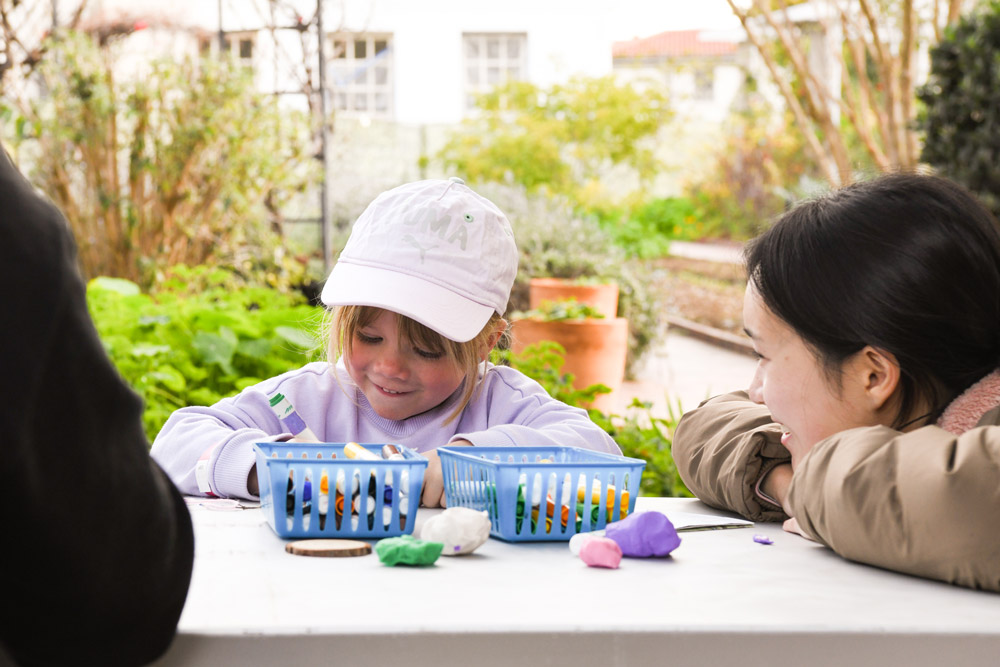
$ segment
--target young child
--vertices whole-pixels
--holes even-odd
[[[848,559],[970,587],[1000,591],[1000,374],[1000,242],[996,220],[970,193],[943,178],[897,174],[859,183],[794,208],[747,248],[748,283],[742,316],[760,360],[749,390],[713,398],[682,418],[673,438],[673,455],[684,482],[702,501],[760,521],[788,520],[785,528],[822,542]]]
[[[305,423],[322,442],[396,443],[410,447],[429,458],[421,501],[432,508],[443,503],[441,468],[435,449],[440,446],[481,446],[554,445],[575,446],[619,454],[620,450],[607,433],[590,421],[585,411],[552,399],[539,384],[516,370],[487,363],[488,355],[508,327],[504,314],[517,269],[518,254],[509,222],[496,206],[470,189],[459,179],[412,182],[379,195],[360,216],[321,294],[324,304],[333,307],[328,346],[329,362],[315,362],[249,388],[210,407],[187,407],[174,412],[158,435],[150,452],[184,493],[253,499],[258,493],[253,442],[289,440],[268,401],[278,391],[290,400]]]

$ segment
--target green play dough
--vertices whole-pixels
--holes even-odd
[[[442,552],[444,545],[439,542],[424,541],[408,535],[383,539],[378,542],[375,547],[376,552],[381,562],[386,565],[393,566],[398,564],[411,565],[429,565],[434,563]]]

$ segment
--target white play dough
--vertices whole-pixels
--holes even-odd
[[[444,543],[442,555],[449,556],[471,553],[488,539],[490,534],[490,522],[488,512],[461,507],[451,507],[424,522],[420,535],[420,540]]]
[[[580,533],[572,536],[568,543],[568,547],[573,555],[579,555],[581,549],[584,543],[595,537],[603,537],[605,533],[605,530],[592,531],[594,532]]]

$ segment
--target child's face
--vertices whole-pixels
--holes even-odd
[[[382,310],[376,319],[356,331],[350,355],[345,355],[345,364],[351,377],[363,393],[377,414],[385,419],[400,420],[422,413],[439,405],[455,392],[464,378],[464,373],[453,360],[442,354],[434,353],[415,347],[413,343],[398,336],[398,314]]]
[[[794,463],[807,453],[817,442],[831,435],[853,427],[876,425],[880,419],[870,408],[858,379],[864,376],[855,368],[861,361],[852,357],[845,361],[841,376],[843,381],[839,389],[831,380],[811,349],[795,331],[768,308],[751,284],[746,291],[743,314],[745,327],[760,358],[749,391],[751,400],[766,405],[775,421],[781,424],[785,432],[781,441],[792,454]]]

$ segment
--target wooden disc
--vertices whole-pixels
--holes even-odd
[[[286,552],[297,555],[325,557],[343,557],[362,556],[370,554],[372,550],[371,545],[362,541],[342,539],[308,539],[288,543],[285,548]]]

